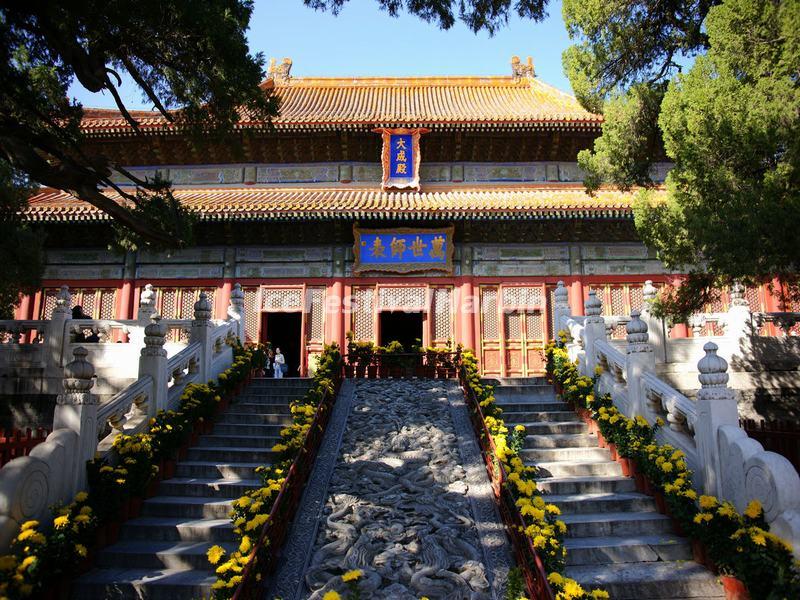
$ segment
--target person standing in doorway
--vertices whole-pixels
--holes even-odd
[[[273,365],[274,374],[274,378],[283,378],[284,370],[286,363],[284,355],[281,352],[281,348],[276,348],[275,353]]]

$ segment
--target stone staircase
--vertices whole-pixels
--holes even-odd
[[[232,502],[246,491],[260,485],[254,470],[259,466],[270,464],[273,458],[272,446],[278,442],[280,429],[291,422],[289,402],[303,396],[310,384],[311,379],[286,378],[282,379],[255,379],[220,417],[211,434],[201,436],[197,445],[191,448],[186,459],[177,465],[175,477],[160,483],[158,495],[145,501],[141,516],[124,523],[119,542],[106,548],[99,554],[95,569],[78,579],[73,586],[73,598],[82,600],[108,598],[187,599],[208,598],[215,576],[205,554],[209,547],[217,543],[230,551],[235,549],[233,529],[229,516]]]
[[[724,598],[723,589],[711,572],[693,561],[689,539],[674,535],[669,518],[659,513],[652,497],[636,492],[633,479],[622,476],[620,465],[610,459],[610,451],[598,447],[597,439],[567,404],[557,399],[552,386],[540,378],[503,378],[486,382],[495,385],[495,395],[509,429],[520,423],[527,427],[526,443],[521,453],[524,462],[540,467],[538,485],[550,501],[562,510],[562,519],[568,526],[565,542],[567,550],[567,574],[587,589],[602,588],[614,599],[644,599]]]

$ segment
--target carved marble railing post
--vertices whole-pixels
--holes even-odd
[[[741,283],[737,282],[731,286],[730,293],[731,302],[727,313],[724,319],[724,324],[725,336],[734,345],[730,350],[730,354],[741,353],[739,345],[739,341],[749,335],[749,328],[751,324],[751,313],[749,305],[745,297],[745,287]]]
[[[53,425],[53,430],[64,429],[74,431],[78,436],[77,452],[70,459],[66,473],[51,473],[51,476],[64,477],[72,488],[70,495],[86,488],[87,478],[86,463],[94,458],[97,445],[97,399],[91,392],[94,382],[93,378],[95,373],[93,366],[86,359],[88,353],[85,348],[79,347],[74,350],[74,360],[64,366],[63,392],[57,396]]]
[[[137,347],[143,347],[145,334],[144,330],[150,323],[153,316],[156,315],[156,292],[151,284],[146,284],[140,293],[140,297],[137,315],[138,326],[132,328],[129,334],[129,342]]]
[[[151,321],[144,329],[144,348],[140,351],[139,368],[139,377],[150,376],[153,381],[153,386],[149,401],[147,405],[149,416],[153,416],[158,410],[167,408],[168,402],[168,383],[171,375],[167,372],[167,353],[164,347],[167,328],[165,324],[161,323],[161,317],[156,314],[151,317]]]
[[[236,334],[243,345],[245,341],[245,310],[244,293],[239,283],[235,283],[230,295],[230,303],[227,312],[229,318],[236,321]]]
[[[584,323],[584,336],[585,364],[587,374],[592,375],[597,364],[597,357],[595,349],[595,344],[599,341],[607,341],[607,336],[604,319],[602,315],[602,302],[597,298],[595,290],[590,290],[588,298],[585,302],[584,307],[586,317]]]
[[[205,292],[201,292],[197,301],[194,305],[194,317],[192,324],[190,338],[190,343],[197,342],[201,344],[201,352],[199,368],[200,378],[201,381],[207,381],[211,376],[212,364],[214,356],[214,351],[212,333],[214,326],[211,320],[211,305]]]
[[[649,342],[648,326],[640,317],[640,312],[634,309],[631,313],[631,319],[626,326],[627,339],[626,358],[626,374],[629,408],[631,412],[628,416],[632,417],[645,414],[646,399],[642,383],[642,374],[655,371],[655,359],[653,349]]]
[[[56,300],[56,305],[52,312],[45,334],[46,354],[45,360],[46,372],[51,375],[61,372],[64,360],[68,360],[64,350],[69,341],[69,335],[66,329],[66,321],[71,318],[71,306],[72,300],[68,286],[63,285],[57,295]]]
[[[646,280],[643,289],[643,306],[640,315],[641,320],[647,325],[647,331],[649,335],[649,343],[652,348],[656,363],[662,363],[666,362],[666,347],[665,330],[663,320],[656,317],[652,314],[652,306],[657,296],[658,291],[653,284],[651,280]]]
[[[570,311],[568,295],[568,291],[563,281],[558,281],[557,286],[554,292],[554,318],[556,330],[553,334],[554,339],[557,335],[559,330],[565,327],[564,320],[570,316]]]
[[[711,341],[704,345],[705,356],[698,362],[699,379],[701,386],[696,398],[697,418],[695,425],[695,439],[698,451],[698,461],[703,471],[703,484],[706,494],[723,495],[722,464],[724,457],[719,456],[718,433],[720,428],[726,426],[738,427],[738,413],[735,391],[728,387],[727,362],[717,354],[718,346]]]

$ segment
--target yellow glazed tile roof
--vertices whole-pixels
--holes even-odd
[[[266,89],[274,89],[281,103],[280,114],[272,122],[277,129],[355,126],[379,126],[406,125],[439,127],[449,125],[467,125],[475,127],[556,126],[598,127],[603,117],[584,110],[574,97],[534,78],[490,77],[448,77],[366,78],[294,78],[279,82],[269,79],[262,85]],[[88,133],[121,133],[131,129],[116,110],[86,109],[82,128]],[[143,130],[163,130],[167,124],[158,114],[150,111],[131,111]],[[264,123],[249,121],[245,114],[238,127],[257,127]]]
[[[253,187],[176,189],[173,194],[187,207],[198,212],[202,220],[290,220],[324,218],[331,219],[381,218],[386,219],[485,219],[512,218],[523,219],[590,218],[630,218],[633,194],[603,189],[590,198],[579,185],[537,186],[488,190],[442,188],[419,192],[386,192],[374,189],[344,188],[259,188]],[[66,221],[108,221],[108,217],[98,209],[62,191],[45,188],[30,198],[27,215],[30,220],[43,222]],[[118,196],[108,194],[118,200]]]

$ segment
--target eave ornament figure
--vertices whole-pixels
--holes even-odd
[[[430,130],[423,128],[379,128],[372,131],[382,134],[383,145],[382,150],[382,166],[383,170],[382,183],[382,190],[400,190],[419,191],[420,187],[419,174],[419,167],[421,159],[420,150],[420,136]]]

